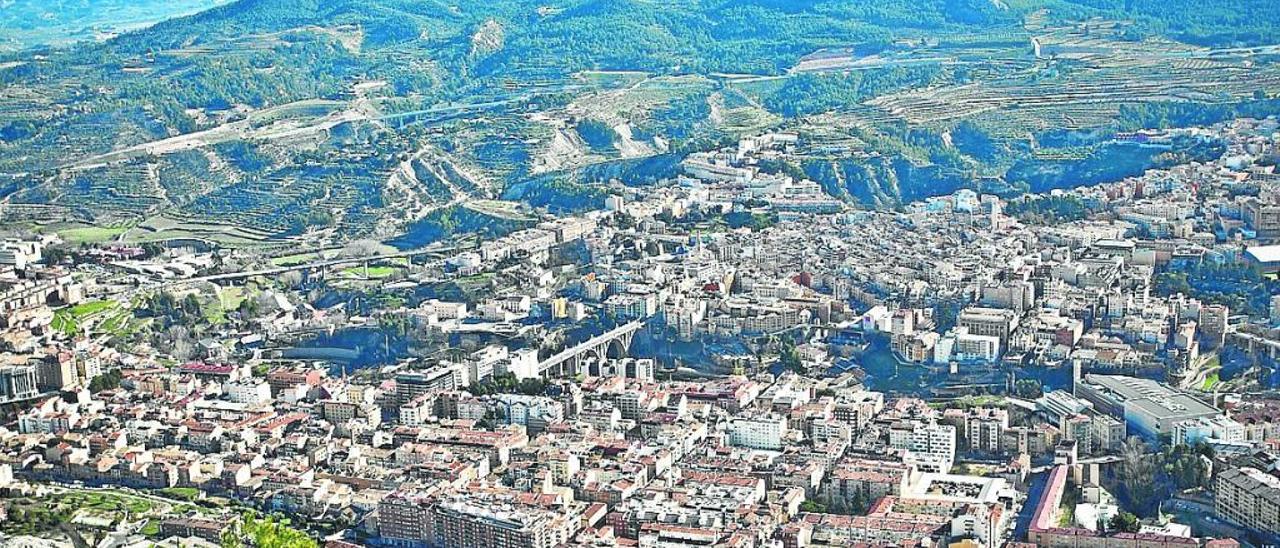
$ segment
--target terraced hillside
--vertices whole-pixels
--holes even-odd
[[[0,56],[0,218],[6,224],[112,228],[123,239],[203,237],[232,245],[326,245],[357,237],[392,238],[439,211],[479,199],[514,197],[556,212],[584,206],[601,194],[594,185],[616,177],[634,185],[669,173],[680,154],[716,145],[735,136],[783,126],[803,133],[808,157],[794,168],[818,179],[835,195],[883,206],[964,185],[1013,191],[1028,187],[1026,162],[1089,158],[1105,151],[1108,131],[1199,122],[1242,112],[1268,113],[1278,89],[1270,2],[1243,0],[1260,17],[1243,21],[1179,0],[1163,2],[988,0],[867,1],[683,0],[678,6],[637,0],[595,1],[243,0],[102,42],[49,51],[22,51]],[[1214,18],[1237,22],[1229,33],[1205,33]]]

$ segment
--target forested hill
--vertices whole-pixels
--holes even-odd
[[[1026,15],[1042,10],[1058,20],[1117,19],[1133,21],[1131,38],[1160,35],[1204,46],[1247,46],[1276,42],[1276,22],[1280,20],[1280,1],[1242,0],[1227,2],[1188,0],[756,0],[605,1],[481,0],[241,0],[194,16],[170,20],[95,47],[69,51],[68,56],[99,55],[105,60],[121,60],[130,56],[314,27],[329,29],[349,25],[359,29],[358,45],[365,54],[343,60],[343,52],[315,52],[304,56],[325,70],[394,79],[402,92],[437,93],[488,76],[535,79],[585,69],[628,70],[699,74],[722,73],[781,74],[805,55],[822,48],[854,48],[865,53],[880,50],[896,39],[920,39],[960,33],[996,34],[1017,31]],[[429,78],[404,74],[406,54],[421,63],[417,72],[430,72]]]
[[[1048,7],[1064,18],[1099,17],[1113,19],[1130,19],[1137,23],[1136,32],[1148,36],[1162,36],[1175,40],[1203,46],[1218,47],[1272,45],[1280,43],[1280,2],[1264,0],[1067,0],[1060,2],[1041,2],[1034,0],[1021,0],[1009,3],[1025,8]]]
[[[21,222],[147,226],[155,238],[210,224],[246,228],[248,240],[319,231],[335,238],[387,232],[462,200],[499,197],[517,185],[533,197],[553,188],[594,195],[567,182],[657,164],[668,169],[640,174],[637,181],[660,177],[685,153],[782,126],[799,132],[824,153],[793,169],[819,179],[835,195],[883,206],[978,181],[1003,180],[1009,189],[1067,184],[1091,173],[1111,133],[1128,124],[1120,109],[1164,102],[1150,114],[1163,128],[1192,120],[1212,122],[1236,112],[1270,113],[1280,82],[1275,50],[1230,50],[1277,42],[1278,0],[1125,0],[240,0],[100,42],[0,53],[0,200],[31,206],[5,210]],[[1044,150],[1054,130],[1070,131],[1070,142]],[[884,159],[877,166],[861,161],[868,154]]]
[[[430,53],[429,58],[460,75],[473,76],[554,68],[569,72],[584,69],[667,71],[780,74],[802,56],[822,47],[858,46],[869,51],[886,46],[892,39],[1017,26],[1021,16],[988,0],[874,0],[851,2],[844,0],[695,0],[691,1],[577,0],[554,2],[523,0],[445,2],[428,0],[243,0],[193,17],[169,21],[106,45],[104,51],[133,54],[313,26],[357,25],[362,31],[362,47],[369,50],[409,48]]]

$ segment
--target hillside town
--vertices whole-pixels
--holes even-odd
[[[784,132],[757,134],[730,147],[686,156],[679,177],[649,186],[611,185],[606,209],[558,217],[533,211],[531,220],[503,234],[402,250],[355,244],[296,257],[268,257],[180,240],[169,245],[75,244],[35,233],[0,242],[0,402],[6,415],[0,441],[0,544],[18,546],[205,547],[268,522],[335,546],[671,547],[1000,546],[1094,547],[1261,546],[1280,541],[1280,188],[1280,121],[1241,119],[1200,129],[1116,135],[1159,151],[1172,137],[1222,140],[1228,149],[1217,161],[1185,163],[1114,183],[1006,197],[966,188],[894,209],[855,209],[800,173],[776,169],[778,159],[819,156],[828,145]]]

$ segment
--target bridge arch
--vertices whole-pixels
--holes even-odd
[[[624,338],[615,338],[608,341],[602,353],[604,358],[615,359],[620,359],[625,358],[629,355],[630,337]]]

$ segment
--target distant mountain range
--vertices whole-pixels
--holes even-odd
[[[104,40],[123,32],[140,29],[171,18],[194,14],[233,1],[229,0],[0,0],[0,50],[16,50],[44,46],[65,46],[82,41]]]

